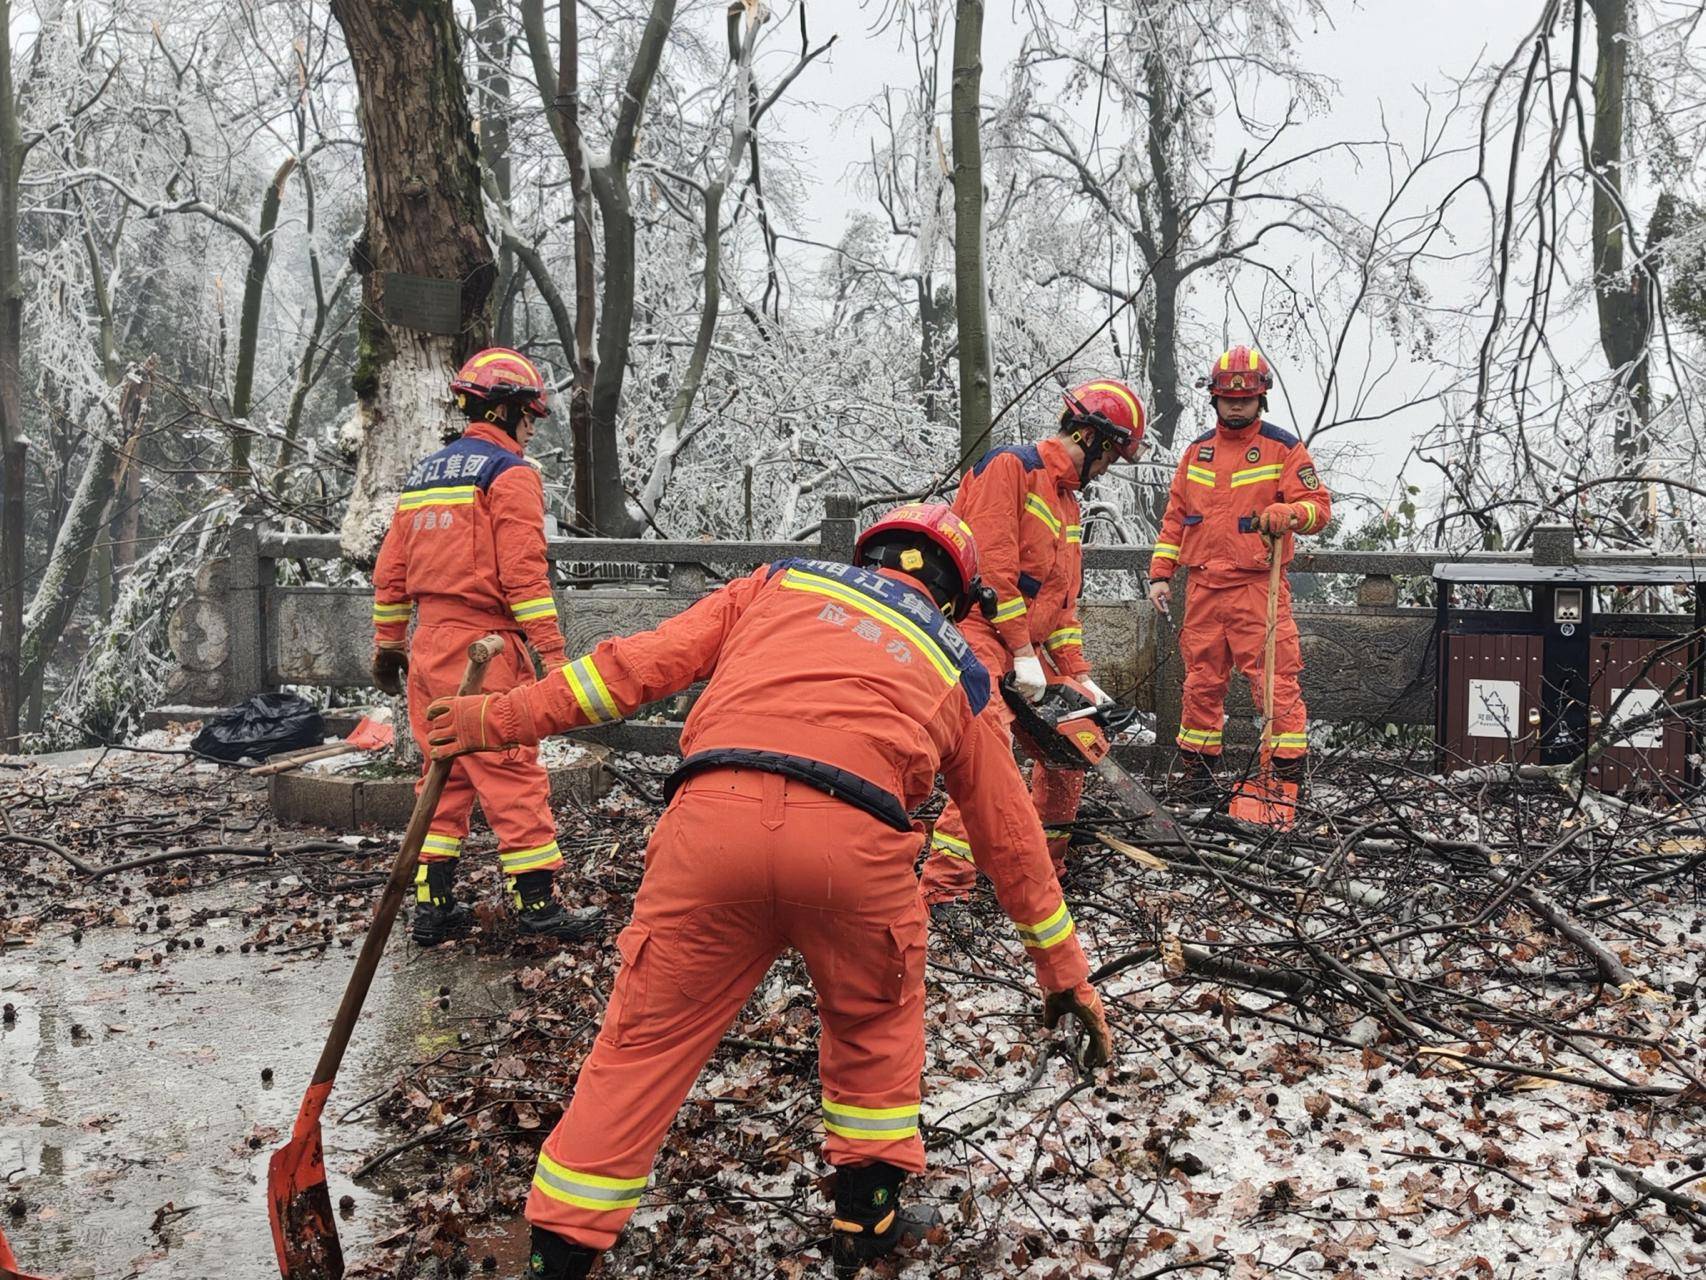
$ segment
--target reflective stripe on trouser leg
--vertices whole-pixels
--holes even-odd
[[[1222,750],[1225,695],[1233,663],[1233,650],[1227,627],[1244,603],[1244,588],[1210,588],[1193,579],[1187,586],[1185,615],[1179,633],[1179,648],[1185,669],[1177,747],[1215,758]],[[1265,574],[1263,578],[1264,605],[1257,624],[1265,624]]]
[[[555,869],[564,863],[557,843],[554,839],[544,844],[528,848],[499,851],[499,863],[505,875],[513,877],[529,871]]]
[[[430,830],[424,839],[419,860],[424,863],[458,858],[462,853],[463,833],[450,834],[439,831]]]
[[[927,906],[966,897],[976,884],[977,873],[970,845],[956,805],[950,800],[934,826],[920,883],[920,891]]]
[[[531,870],[555,870],[564,864],[556,842],[554,818],[550,806],[548,774],[538,762],[536,748],[516,747],[501,753],[474,753],[456,758],[458,763],[466,762],[482,809],[498,841],[500,866],[509,878]]]

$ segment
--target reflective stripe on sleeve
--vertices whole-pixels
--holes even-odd
[[[1153,552],[1154,557],[1175,560],[1179,558],[1181,548],[1178,544],[1156,543]]]
[[[1319,510],[1313,503],[1307,500],[1301,500],[1299,504],[1308,512],[1307,520],[1302,527],[1302,531],[1309,532],[1316,528],[1320,518]]]
[[[826,1130],[844,1138],[866,1141],[893,1141],[916,1136],[919,1128],[920,1104],[913,1104],[888,1108],[866,1108],[837,1103],[825,1096],[822,1100],[823,1123]]]
[[[539,598],[511,603],[510,610],[517,621],[529,621],[544,617],[557,617],[558,613],[553,596]]]
[[[1049,634],[1045,641],[1045,648],[1051,651],[1060,648],[1071,646],[1082,646],[1084,638],[1082,626],[1070,626],[1060,628]]]
[[[644,1177],[624,1179],[586,1173],[559,1164],[541,1151],[532,1186],[549,1198],[594,1212],[625,1211],[635,1207],[640,1203],[648,1178]]]
[[[592,723],[597,724],[620,719],[621,713],[591,657],[587,655],[572,661],[562,668],[562,673],[583,712]]]
[[[409,601],[383,603],[376,600],[372,607],[372,615],[374,623],[390,623],[409,620],[414,605]]]
[[[1066,541],[1070,544],[1082,544],[1082,526],[1078,524],[1068,524],[1065,529]]]
[[[1033,925],[1014,923],[1024,945],[1036,949],[1048,949],[1062,942],[1074,932],[1075,926],[1064,900],[1057,909],[1043,921]]]
[[[1018,596],[1005,601],[999,602],[992,619],[996,623],[1011,621],[1025,616],[1029,610],[1024,596]]]

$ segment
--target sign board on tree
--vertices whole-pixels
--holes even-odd
[[[1612,704],[1616,709],[1608,727],[1613,731],[1632,720],[1650,715],[1659,707],[1663,696],[1660,690],[1636,688],[1631,689],[1613,688],[1612,693]],[[1631,734],[1616,737],[1616,746],[1642,749],[1661,748],[1664,744],[1664,724],[1656,720]]]
[[[454,335],[462,331],[460,282],[386,271],[383,277],[383,307],[385,320],[392,325],[443,335]]]

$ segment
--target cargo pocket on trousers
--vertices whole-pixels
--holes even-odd
[[[616,943],[622,962],[614,987],[606,1032],[612,1044],[620,1047],[630,1042],[639,1028],[645,1024],[655,965],[650,926],[635,922],[625,927],[617,937]]]
[[[882,992],[883,999],[892,1004],[899,1004],[922,997],[927,950],[926,946],[927,932],[923,911],[921,906],[917,913],[890,925],[888,930],[891,947],[891,954]]]

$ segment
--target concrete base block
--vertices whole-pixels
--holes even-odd
[[[337,831],[356,831],[366,827],[401,829],[407,826],[415,800],[413,778],[365,778],[342,774],[318,774],[301,770],[272,776],[269,780],[269,797],[275,817],[284,822],[314,825]],[[598,759],[588,759],[548,769],[554,805],[573,800],[587,805],[610,791],[612,780]]]

